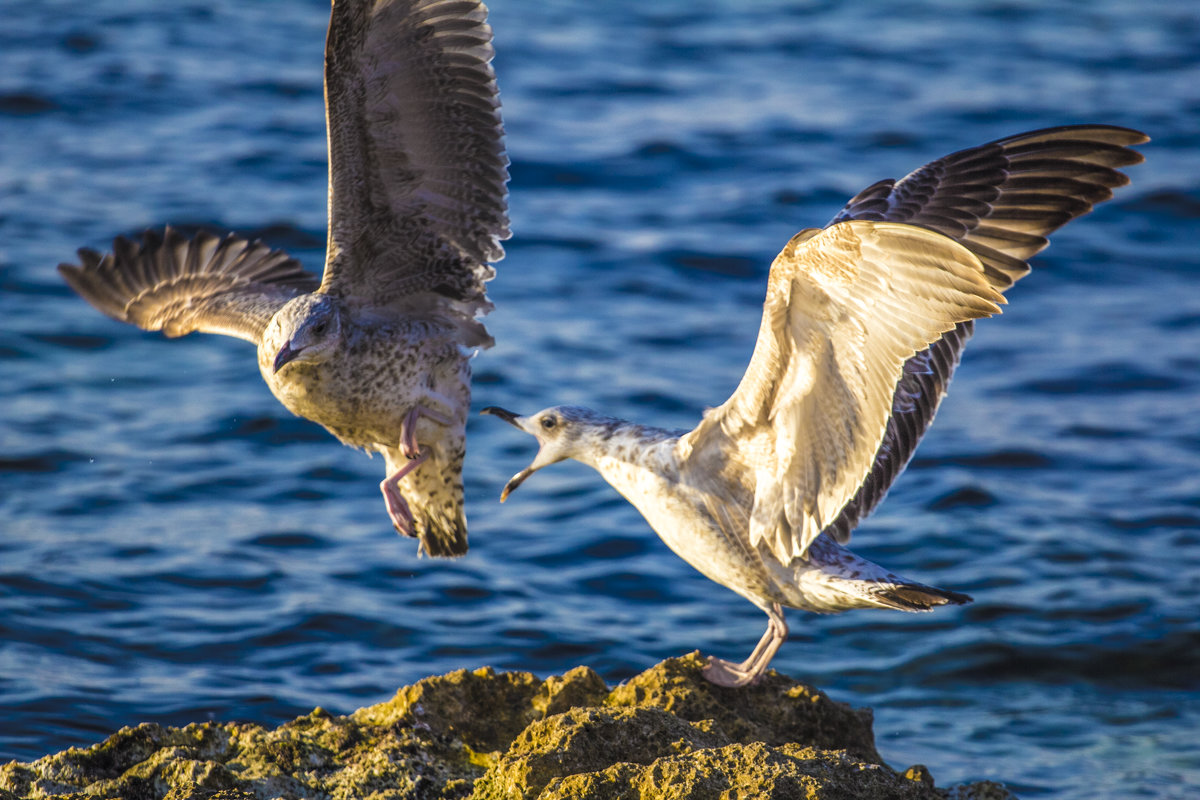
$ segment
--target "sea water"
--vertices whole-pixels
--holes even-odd
[[[1141,128],[1155,139],[1115,199],[1057,233],[1000,318],[981,322],[936,423],[880,511],[855,533],[854,549],[904,575],[975,596],[975,604],[918,615],[866,610],[828,617],[790,612],[791,636],[772,666],[852,704],[875,708],[879,749],[892,766],[927,763],[939,783],[1002,779],[1024,798],[1194,797],[1200,790],[1200,278],[1200,16],[1185,2],[983,2],[495,2],[491,11],[511,165],[512,238],[490,289],[495,347],[475,359],[474,403],[528,411],[574,402],[656,425],[686,427],[732,392],[752,351],[769,262],[797,229],[823,224],[858,190],[960,148],[1041,126],[1097,121]],[[377,486],[384,467],[285,411],[264,387],[248,343],[198,334],[174,341],[107,320],[67,289],[53,268],[81,246],[105,248],[113,236],[169,223],[258,236],[321,270],[325,234],[326,170],[321,81],[326,2],[3,2],[0,58],[0,759],[32,759],[142,721],[247,720],[273,726],[320,705],[343,714],[426,675],[485,665],[550,674],[584,663],[613,683],[690,649],[742,659],[767,624],[761,612],[672,556],[634,510],[585,467],[566,463],[535,475],[501,507],[499,489],[534,456],[534,441],[494,419],[471,416],[465,479],[472,551],[455,562],[416,558],[415,543],[392,532]]]

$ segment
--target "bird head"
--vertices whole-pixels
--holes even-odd
[[[269,353],[273,353],[272,370],[277,373],[288,363],[321,363],[328,359],[337,348],[341,340],[342,330],[341,318],[335,299],[329,296],[318,294],[305,294],[292,299],[273,317],[264,338],[264,344],[270,345]]]
[[[496,416],[536,438],[539,444],[539,450],[532,463],[526,468],[512,477],[502,491],[500,499],[504,503],[508,495],[539,469],[569,458],[579,458],[581,444],[597,427],[607,420],[588,409],[576,406],[558,406],[545,409],[529,416],[521,416],[505,409],[493,406],[483,409],[481,413]]]

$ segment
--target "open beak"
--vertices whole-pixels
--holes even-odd
[[[508,482],[502,490],[500,497],[500,502],[504,503],[511,492],[521,485],[527,477],[533,474],[536,470],[533,466],[531,466],[514,475]]]
[[[534,463],[511,478],[502,490],[500,497],[500,502],[505,502],[509,494],[518,487],[534,472],[541,467],[535,457]],[[528,432],[522,424],[520,415],[499,407],[492,406],[483,409],[480,413],[498,417],[521,430]]]
[[[496,416],[514,426],[520,428],[522,427],[517,421],[520,417],[520,415],[502,408],[494,406],[490,406],[483,409],[480,413],[483,414]]]
[[[301,353],[303,348],[294,350],[290,347],[290,343],[285,343],[282,348],[278,351],[273,363],[273,372],[277,374],[282,367],[296,358]]]

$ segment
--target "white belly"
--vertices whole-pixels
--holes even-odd
[[[755,602],[781,600],[757,552],[750,549],[743,536],[722,530],[706,509],[703,497],[696,496],[651,470],[636,464],[603,458],[596,466],[606,480],[640,512],[666,545],[681,558],[710,579]]]

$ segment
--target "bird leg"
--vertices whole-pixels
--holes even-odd
[[[768,625],[764,634],[749,657],[739,665],[713,656],[709,657],[708,663],[702,670],[703,676],[709,681],[717,685],[728,687],[738,687],[756,683],[763,677],[770,662],[779,648],[787,638],[788,628],[780,605],[776,603],[769,608],[764,608],[768,615]]]
[[[387,476],[380,484],[390,518],[397,532],[408,537],[414,536],[413,527],[414,518],[406,501],[399,490],[399,481],[418,467],[428,458],[428,452],[418,454],[393,473]]]
[[[399,443],[401,452],[408,462],[386,477],[380,484],[390,518],[397,532],[408,537],[414,536],[414,517],[406,501],[399,490],[399,483],[403,478],[416,469],[429,458],[429,451],[422,452],[416,438],[416,426],[419,419],[423,416],[443,425],[450,425],[454,421],[448,416],[417,403],[406,415],[402,423]]]
[[[419,446],[417,442],[415,430],[418,419],[423,416],[445,426],[451,425],[453,420],[448,416],[418,404],[411,409],[406,416],[401,426],[400,447],[405,457],[409,459],[416,459],[419,454]]]

